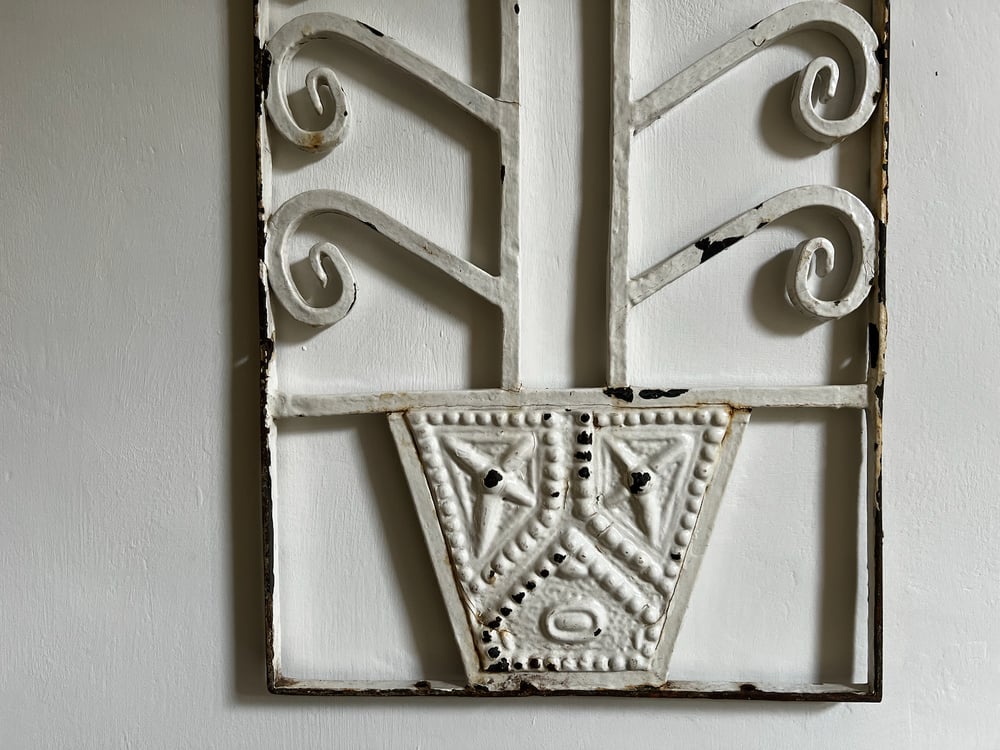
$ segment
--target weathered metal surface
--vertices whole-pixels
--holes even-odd
[[[816,683],[778,685],[771,683],[669,681],[655,686],[631,686],[619,689],[566,689],[538,687],[530,677],[525,677],[509,690],[492,690],[440,681],[394,682],[338,682],[335,687],[328,681],[297,680],[284,678],[271,686],[271,691],[277,694],[323,696],[386,697],[430,696],[493,698],[580,696],[651,698],[675,698],[709,700],[759,700],[783,702],[851,702],[864,703],[879,702],[881,696],[872,692],[867,685],[851,685]]]
[[[672,386],[566,390],[522,389],[514,392],[500,389],[459,392],[432,391],[370,394],[301,394],[273,393],[270,404],[271,413],[277,418],[334,416],[348,414],[401,412],[417,404],[423,407],[473,407],[478,406],[521,407],[542,404],[556,408],[670,404],[674,406],[696,406],[710,404],[721,404],[736,408],[788,408],[799,407],[864,409],[869,402],[869,387],[865,384],[837,386],[757,387],[680,387]]]
[[[342,280],[343,294],[331,307],[315,308],[305,301],[292,280],[285,242],[305,218],[322,213],[334,213],[354,218],[449,274],[453,278],[500,308],[502,315],[502,386],[516,389],[519,385],[518,357],[520,316],[519,283],[519,186],[518,39],[517,12],[505,3],[500,22],[501,48],[500,93],[496,99],[455,78],[370,25],[333,13],[313,13],[295,17],[269,39],[262,59],[267,61],[267,71],[261,71],[260,78],[267,80],[263,98],[270,121],[284,138],[305,152],[332,150],[347,137],[350,112],[344,91],[333,69],[318,67],[306,74],[306,89],[317,113],[331,119],[324,129],[313,131],[300,127],[291,112],[285,83],[290,63],[298,49],[312,40],[339,38],[374,53],[432,89],[497,132],[500,143],[501,203],[499,240],[500,272],[497,278],[426,239],[383,212],[356,197],[333,191],[315,190],[295,196],[271,216],[267,257],[273,292],[296,319],[312,325],[330,325],[342,319],[353,307],[358,291],[351,270],[337,247],[329,242],[315,245],[309,255],[311,267],[324,288],[329,281],[322,261],[327,258]],[[331,91],[334,107],[323,105],[320,88]]]
[[[462,82],[367,24],[328,12],[298,16],[268,38],[267,0],[255,0],[261,348],[261,428],[268,686],[273,692],[312,695],[453,695],[465,696],[588,695],[826,701],[878,701],[882,693],[882,411],[885,345],[885,240],[888,163],[888,0],[876,0],[873,25],[837,1],[799,2],[758,22],[640,99],[632,102],[629,63],[630,0],[612,0],[612,170],[608,280],[608,388],[553,391],[520,390],[518,4],[500,2],[500,89],[496,99]],[[863,409],[867,418],[869,639],[868,681],[861,685],[678,682],[666,679],[669,655],[750,409],[760,406]],[[282,674],[273,481],[277,419],[360,413],[388,414],[466,670],[468,683],[320,681],[301,680]],[[830,32],[848,48],[854,67],[855,89],[847,116],[826,120],[812,102],[834,96],[840,77],[835,60],[814,58],[797,77],[791,115],[801,132],[822,143],[833,143],[858,131],[877,113],[873,144],[872,194],[867,201],[838,188],[820,185],[796,188],[768,199],[634,277],[628,275],[628,173],[632,139],[681,102],[760,50],[803,29]],[[283,138],[304,151],[325,152],[348,136],[350,101],[332,68],[318,67],[306,74],[306,91],[316,111],[329,121],[320,131],[301,128],[290,110],[285,83],[289,63],[303,43],[322,38],[342,38],[381,57],[495,130],[500,140],[501,205],[499,273],[495,276],[426,239],[392,217],[349,193],[318,189],[299,194],[276,210],[271,204],[266,118]],[[817,299],[806,284],[813,269],[822,276],[833,263],[833,246],[822,236],[806,240],[792,256],[786,290],[791,307],[816,320],[836,320],[867,302],[871,311],[868,382],[845,386],[684,388],[674,384],[643,388],[629,385],[626,354],[628,311],[673,281],[784,215],[802,209],[835,214],[850,236],[852,266],[842,293],[833,299]],[[350,267],[334,243],[319,243],[308,253],[312,271],[324,286],[332,269],[340,278],[343,295],[329,307],[313,307],[301,296],[291,276],[285,245],[306,217],[335,212],[363,223],[501,309],[501,389],[482,391],[304,395],[275,389],[272,294],[297,320],[324,327],[348,315],[359,292]],[[532,615],[519,622],[514,610],[529,607]],[[320,89],[329,89],[333,107],[324,105]]]
[[[464,645],[469,683],[495,691],[516,688],[527,675],[538,688],[589,689],[662,684],[686,600],[749,414],[718,406],[711,408],[608,408],[550,411],[542,407],[507,409],[421,409],[390,417],[409,482],[418,500],[424,532],[435,559],[449,560],[456,593],[446,598],[457,640]]]
[[[663,115],[732,68],[771,45],[795,33],[810,30],[826,31],[839,39],[850,52],[854,65],[855,89],[851,110],[845,117],[830,121],[818,113],[812,98],[822,79],[825,83],[819,98],[825,102],[837,93],[840,75],[838,64],[829,57],[814,58],[797,76],[791,111],[795,123],[806,136],[824,143],[833,143],[855,133],[869,121],[878,104],[882,87],[878,37],[867,21],[848,7],[826,0],[800,2],[763,19],[635,102],[631,97],[630,42],[630,0],[613,0],[612,59],[612,168],[608,306],[609,330],[608,380],[612,385],[627,384],[628,317],[630,309],[674,280],[781,217],[804,208],[833,213],[844,225],[852,240],[852,266],[848,285],[837,299],[819,301],[808,290],[808,279],[814,267],[821,277],[833,268],[833,245],[824,238],[813,238],[799,245],[790,263],[787,286],[788,299],[802,314],[819,319],[836,319],[856,310],[868,296],[874,272],[874,218],[863,200],[845,191],[827,186],[804,186],[770,198],[634,278],[628,276],[629,168],[632,140]]]
[[[872,132],[872,145],[870,203],[874,206],[878,226],[876,271],[873,281],[873,297],[870,301],[868,383],[870,391],[868,404],[865,410],[867,431],[867,475],[868,629],[869,654],[868,665],[868,690],[877,700],[881,700],[883,689],[883,590],[884,581],[883,560],[883,406],[886,370],[885,361],[888,323],[886,303],[886,244],[888,219],[889,163],[890,28],[890,0],[873,3],[874,25],[880,42],[875,55],[881,66],[882,84],[875,126]]]

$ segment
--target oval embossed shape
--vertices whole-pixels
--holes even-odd
[[[606,613],[603,606],[596,601],[575,601],[548,609],[542,616],[541,628],[546,637],[553,641],[563,643],[580,643],[594,639],[606,625]]]

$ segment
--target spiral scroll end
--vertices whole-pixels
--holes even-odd
[[[834,59],[822,56],[811,61],[798,75],[793,89],[792,106],[792,115],[796,125],[801,132],[812,140],[827,145],[835,144],[858,131],[867,123],[874,110],[874,99],[869,89],[874,90],[872,80],[865,80],[860,95],[856,96],[851,112],[844,118],[828,119],[818,112],[814,97],[822,104],[831,101],[838,92],[840,81],[840,67]]]
[[[331,256],[324,243],[318,243],[312,247],[309,253],[309,258],[310,264],[314,272],[322,287],[327,288],[329,279],[323,265],[323,258]]]
[[[266,101],[268,112],[275,128],[291,143],[302,150],[315,153],[329,151],[344,141],[348,131],[348,115],[347,98],[336,74],[332,69],[325,67],[314,68],[306,75],[305,88],[313,108],[318,115],[329,119],[329,124],[318,130],[303,129],[296,121],[288,104],[282,68],[282,64],[272,68],[272,89]]]
[[[851,281],[845,289],[841,297],[831,300],[818,299],[809,288],[810,273],[814,270],[817,276],[824,277],[834,269],[835,248],[827,238],[812,238],[802,243],[796,248],[789,265],[786,280],[786,290],[790,303],[803,315],[821,321],[835,320],[843,317],[857,309],[866,297],[868,276],[864,272],[867,268],[861,263],[862,273]]]
[[[306,76],[306,88],[314,108],[317,114],[323,115],[326,109],[320,90],[325,87],[330,91],[332,95],[336,97],[336,89],[340,89],[339,83],[335,74],[330,68],[318,67],[311,70]]]
[[[330,325],[339,321],[353,308],[357,297],[357,286],[351,270],[339,248],[329,242],[319,242],[311,248],[308,255],[309,264],[323,288],[327,288],[329,284],[329,275],[323,263],[329,262],[341,281],[342,289],[339,299],[330,307],[313,307],[299,298],[298,293],[278,295],[284,300],[289,300],[286,306],[295,318],[311,325],[320,326]]]

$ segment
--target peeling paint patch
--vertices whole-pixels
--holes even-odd
[[[631,494],[635,495],[640,493],[648,485],[652,478],[648,472],[631,472],[631,482],[628,489]]]
[[[631,403],[634,399],[634,393],[632,387],[610,387],[603,390],[603,393],[609,397],[614,398]]]
[[[507,658],[503,658],[498,661],[488,666],[486,671],[495,673],[500,672],[510,672],[510,666]]]
[[[880,339],[878,327],[875,323],[868,323],[869,368],[874,368],[877,366],[878,356],[880,345]]]
[[[886,245],[887,227],[886,222],[880,220],[878,224],[878,250],[877,254],[878,260],[878,297],[879,303],[883,305],[886,303],[885,280]]]
[[[268,48],[262,44],[259,38],[255,37],[255,111],[259,114],[264,113],[264,102],[268,95],[272,57]]]
[[[743,239],[743,235],[726,238],[714,241],[707,237],[703,238],[694,244],[696,248],[702,250],[701,263],[705,262],[717,255],[729,247]]]
[[[653,400],[663,398],[675,398],[687,393],[689,389],[674,388],[665,390],[655,389],[644,389],[639,392],[640,398],[647,400]]]

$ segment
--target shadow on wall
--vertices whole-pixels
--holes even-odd
[[[230,0],[228,12],[229,129],[230,241],[230,357],[231,361],[229,455],[224,458],[229,469],[231,614],[230,653],[234,670],[233,689],[237,702],[267,695],[265,682],[262,547],[259,473],[260,457],[258,415],[259,391],[256,245],[256,162],[253,70],[253,5],[243,0]]]

